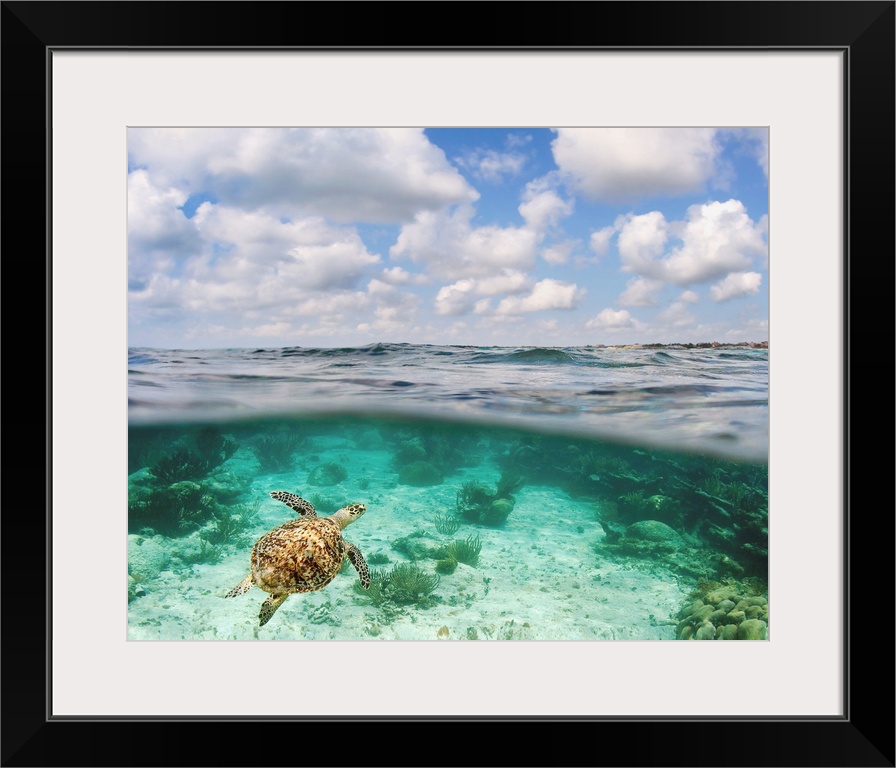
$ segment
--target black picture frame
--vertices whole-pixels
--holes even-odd
[[[47,450],[43,464],[16,444],[9,451],[2,542],[2,766],[257,765],[439,765],[894,766],[893,581],[894,550],[891,431],[883,444],[867,428],[891,422],[894,287],[894,2],[521,2],[516,4],[251,2],[3,2],[0,20],[2,67],[2,231],[7,272],[7,354],[17,356],[5,381],[12,417],[34,417],[26,426],[32,445],[42,416]],[[49,482],[52,386],[49,281],[51,236],[48,217],[51,54],[61,48],[90,49],[175,48],[224,51],[249,48],[520,50],[558,49],[601,50],[697,49],[842,50],[846,88],[844,196],[844,500],[845,614],[842,628],[818,621],[818,632],[844,632],[843,717],[798,717],[516,718],[352,717],[295,722],[244,718],[52,718],[48,715],[47,560],[44,547],[51,504],[72,505],[76,514],[85,500],[51,498]],[[721,697],[743,685],[767,686],[772,703],[776,684],[759,670],[736,671],[708,685]],[[35,283],[46,286],[44,311],[22,302]],[[7,437],[27,441],[16,421],[7,420]],[[26,311],[31,335],[10,319]],[[46,487],[46,516],[33,489]],[[365,694],[344,681],[347,697]],[[458,729],[459,724],[479,725],[479,732]],[[259,659],[259,679],[265,679],[264,658]],[[35,383],[45,372],[46,390]]]

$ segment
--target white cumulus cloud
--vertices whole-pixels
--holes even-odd
[[[631,314],[626,310],[616,310],[609,308],[605,308],[593,318],[586,322],[585,327],[590,330],[626,330],[635,328],[635,321]]]
[[[530,286],[531,282],[529,277],[526,273],[515,270],[504,270],[502,274],[481,279],[476,281],[476,289],[478,293],[485,295],[494,295],[504,293],[518,293],[524,291]]]
[[[502,274],[480,279],[465,278],[440,289],[435,300],[436,313],[443,315],[460,315],[471,311],[481,314],[488,311],[490,304],[488,299],[476,299],[480,296],[495,296],[501,294],[515,294],[527,290],[531,284],[529,277],[523,272],[506,269]]]
[[[715,202],[689,207],[688,220],[680,237],[683,245],[672,252],[664,264],[664,270],[669,280],[677,284],[708,281],[729,272],[750,267],[755,259],[764,257],[767,249],[761,233],[763,229],[751,220],[741,202],[733,199],[724,202]]]
[[[354,228],[335,226],[318,217],[286,222],[261,212],[248,212],[241,209],[203,203],[193,217],[202,236],[225,251],[206,261],[205,273],[210,280],[241,277],[251,283],[275,278],[282,288],[293,285],[298,292],[336,288],[352,288],[370,266],[380,262],[379,256],[369,252]]]
[[[600,258],[606,255],[608,251],[611,238],[617,231],[617,227],[611,225],[591,233],[589,240],[589,244],[592,251]]]
[[[540,281],[534,285],[530,294],[526,296],[507,297],[498,304],[496,311],[499,315],[513,315],[522,313],[560,309],[567,310],[576,308],[586,292],[573,283],[548,278]]]
[[[414,222],[403,226],[395,244],[390,249],[390,258],[409,258],[412,262],[425,264],[435,277],[451,280],[472,277],[484,277],[500,274],[505,270],[529,270],[535,263],[537,240],[535,233],[525,228],[490,226],[475,227],[470,223],[474,212],[471,206],[464,205],[451,212],[418,212]]]
[[[669,236],[669,226],[663,214],[657,210],[643,215],[630,215],[621,227],[617,240],[617,245],[623,271],[639,273],[657,278],[662,278],[662,266],[658,259],[662,255]]]
[[[754,272],[730,273],[722,280],[710,288],[710,295],[713,300],[719,302],[746,295],[754,295],[758,293],[762,279],[761,274]]]
[[[162,185],[176,185],[205,192],[218,202],[251,210],[265,207],[275,213],[294,216],[316,214],[342,222],[407,222],[420,210],[437,210],[456,203],[476,201],[478,194],[437,147],[429,142],[422,129],[394,128],[246,128],[204,129],[132,128],[128,134],[130,164],[149,169]]]
[[[457,315],[464,314],[470,311],[475,300],[475,281],[471,279],[465,279],[448,286],[444,286],[438,291],[435,301],[436,312],[441,315]]]
[[[576,241],[572,240],[565,240],[560,242],[554,243],[549,246],[544,248],[541,252],[541,256],[547,264],[556,265],[563,264],[567,262],[576,246]]]
[[[662,212],[656,211],[641,215],[630,215],[621,226],[617,242],[623,271],[631,272],[658,281],[680,285],[710,281],[732,272],[745,270],[767,257],[767,248],[763,235],[765,224],[762,219],[758,225],[750,219],[742,202],[732,199],[724,202],[713,202],[689,207],[687,220],[683,222],[667,222]],[[671,238],[681,241],[679,245],[667,251],[667,241]]]
[[[657,293],[663,286],[662,282],[638,277],[628,281],[625,289],[618,299],[621,305],[628,306],[651,306],[657,304]]]
[[[721,150],[713,128],[561,128],[552,143],[553,154],[558,167],[572,179],[573,186],[587,196],[597,200],[617,202],[661,195],[674,196],[702,190],[715,173],[715,161]]]
[[[541,189],[541,184],[537,182],[531,182],[527,185],[524,195],[524,199],[518,210],[528,226],[541,237],[548,231],[555,227],[561,219],[572,214],[574,209],[574,204],[572,200],[564,200],[554,189]]]
[[[425,275],[417,273],[412,273],[400,267],[385,268],[380,276],[383,281],[392,285],[424,285],[429,283],[429,279]]]
[[[128,208],[129,280],[136,284],[143,284],[153,272],[162,269],[171,269],[176,263],[197,253],[201,248],[201,240],[195,226],[180,209],[188,197],[185,193],[174,187],[155,186],[146,170],[135,170],[128,175]]]

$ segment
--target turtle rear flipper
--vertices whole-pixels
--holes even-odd
[[[370,584],[370,576],[368,567],[362,554],[356,546],[350,543],[346,542],[346,554],[358,573],[360,578],[361,586],[366,590]]]
[[[243,594],[251,589],[254,584],[253,575],[250,573],[249,575],[233,588],[225,595],[225,598],[234,597]]]
[[[266,600],[262,604],[259,615],[259,626],[264,626],[270,619],[274,613],[287,598],[290,593],[283,593],[281,594],[270,594]]]

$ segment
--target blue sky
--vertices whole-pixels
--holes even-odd
[[[763,341],[768,339],[768,134],[766,129],[660,128],[510,128],[479,129],[345,128],[130,128],[128,135],[128,314],[130,347],[182,348],[356,346],[381,341],[443,344],[560,346],[590,344]]]

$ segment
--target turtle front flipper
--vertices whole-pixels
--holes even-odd
[[[356,546],[350,543],[346,542],[346,554],[353,565],[359,574],[361,586],[366,590],[370,584],[370,576],[368,567],[362,554]]]
[[[299,514],[300,517],[316,517],[316,511],[313,505],[308,501],[295,494],[283,491],[272,491],[270,494],[271,498],[283,502]]]
[[[251,589],[254,584],[253,575],[250,573],[249,575],[233,588],[225,595],[225,598],[231,598],[243,594]]]
[[[259,626],[264,626],[270,619],[274,613],[287,598],[290,593],[284,593],[280,594],[271,594],[262,604],[259,614]]]

